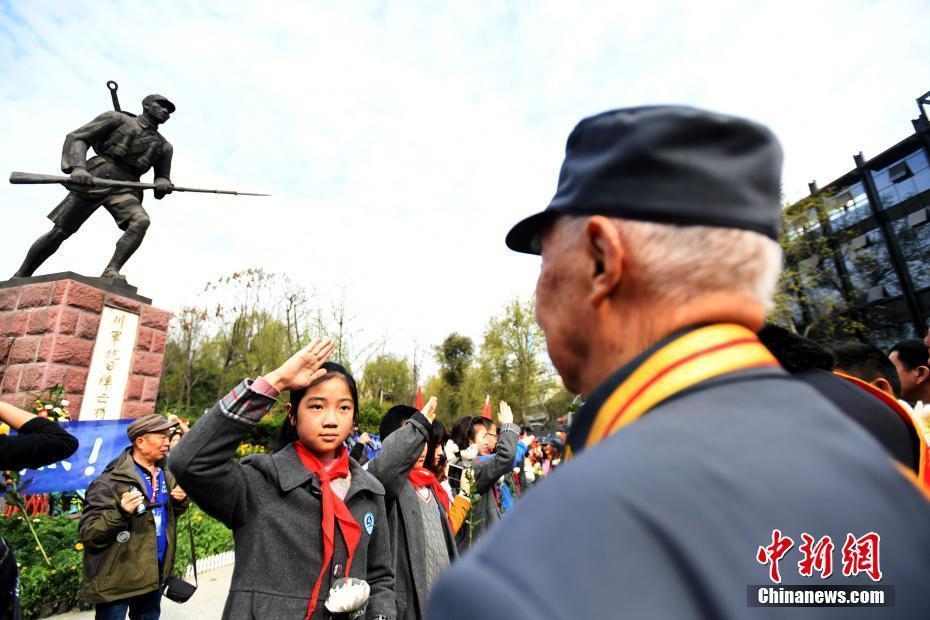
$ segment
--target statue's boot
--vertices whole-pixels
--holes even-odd
[[[110,279],[116,279],[126,281],[126,277],[121,274],[117,269],[108,266],[104,271],[101,276],[101,278]]]
[[[126,279],[119,271],[141,244],[146,230],[148,226],[148,218],[143,215],[143,217],[135,218],[131,221],[124,233],[117,242],[113,257],[105,269],[101,277],[125,281]]]

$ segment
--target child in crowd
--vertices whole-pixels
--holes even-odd
[[[383,485],[350,458],[343,443],[353,428],[359,405],[355,381],[342,366],[326,361],[333,349],[333,342],[315,340],[274,371],[254,381],[245,380],[198,421],[171,454],[170,468],[197,504],[235,531],[236,564],[223,618],[329,618],[324,606],[331,585],[336,578],[351,577],[367,581],[371,589],[366,618],[395,618],[394,581]],[[283,447],[273,455],[257,454],[235,462],[235,449],[286,389],[291,392],[281,433]]]
[[[441,572],[458,556],[449,510],[454,504],[460,516],[467,512],[468,498],[462,498],[453,503],[440,483],[442,440],[446,432],[434,419],[438,399],[431,397],[422,411],[403,405],[394,406],[384,417],[380,428],[382,447],[377,457],[368,463],[368,470],[381,481],[387,492],[388,519],[391,525],[394,544],[395,593],[398,619],[419,619],[424,617],[429,593]],[[460,508],[464,501],[467,508]]]
[[[513,468],[520,431],[519,425],[513,423],[513,414],[508,404],[502,401],[500,405],[499,418],[499,434],[494,451],[487,459],[470,462],[474,481],[473,493],[479,497],[472,507],[471,519],[458,532],[456,536],[459,553],[463,552],[500,518],[500,508],[495,485],[501,477]],[[460,418],[454,425],[451,432],[452,441],[463,451],[474,450],[480,453],[486,444],[487,429],[485,425],[485,419],[477,416]]]

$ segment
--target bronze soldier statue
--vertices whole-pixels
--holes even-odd
[[[119,271],[140,245],[151,220],[142,205],[142,189],[101,186],[95,179],[136,182],[150,169],[154,168],[154,193],[157,200],[174,191],[170,176],[173,147],[158,131],[158,126],[167,121],[176,108],[174,104],[162,95],[153,94],[142,99],[143,112],[139,117],[117,111],[106,111],[89,123],[68,134],[64,142],[61,169],[70,175],[69,194],[48,216],[54,224],[53,228],[34,242],[15,277],[28,277],[59,248],[63,241],[75,233],[98,207],[104,206],[124,232],[118,241],[112,257],[101,277],[125,279]],[[91,146],[97,155],[87,160],[87,151]]]

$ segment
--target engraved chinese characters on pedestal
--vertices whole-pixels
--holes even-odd
[[[114,420],[120,418],[137,336],[139,320],[139,315],[108,306],[103,308],[98,335],[95,343],[79,419],[84,420]]]

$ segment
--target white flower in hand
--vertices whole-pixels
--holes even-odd
[[[353,578],[344,580],[340,580],[337,585],[331,588],[327,599],[325,605],[328,611],[334,614],[339,613],[346,613],[356,611],[366,604],[370,595],[370,585],[365,581]]]
[[[533,468],[532,464],[528,458],[524,460],[524,473],[525,477],[528,482],[534,482],[536,478],[535,472]]]
[[[459,451],[459,455],[464,462],[472,461],[476,458],[478,454],[478,447],[473,445],[467,449]]]
[[[53,409],[53,405],[51,404],[46,404],[44,407],[45,410],[51,410]]]
[[[453,440],[449,439],[446,443],[444,447],[444,451],[447,461],[452,462],[456,459],[459,452],[459,449],[457,445]]]

